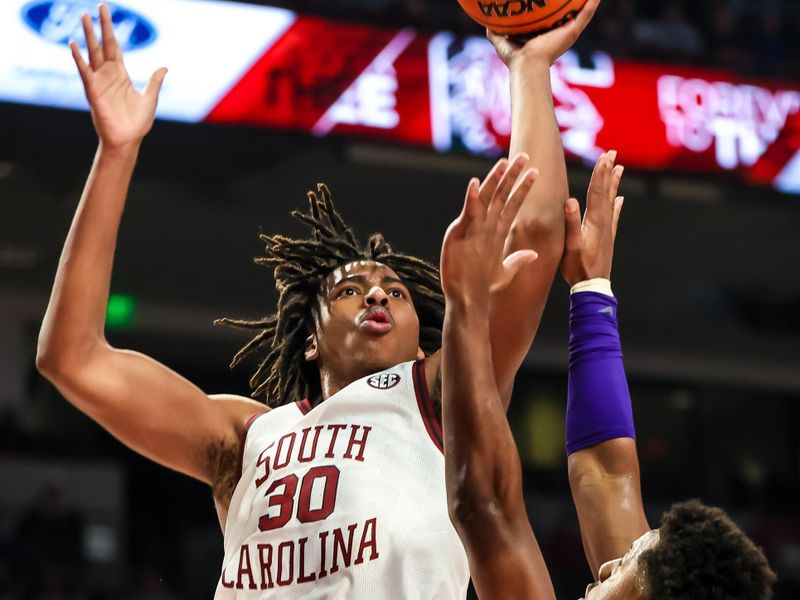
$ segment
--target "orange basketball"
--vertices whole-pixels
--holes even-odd
[[[542,33],[562,25],[574,17],[585,4],[587,0],[458,0],[461,6],[470,17],[481,25],[501,34],[513,35]]]

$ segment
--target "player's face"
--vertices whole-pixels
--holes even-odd
[[[316,334],[311,341],[311,348],[317,354],[306,352],[306,359],[318,360],[320,368],[344,376],[358,378],[393,366],[399,363],[424,357],[419,347],[419,321],[408,289],[391,268],[373,261],[358,261],[337,268],[327,279],[320,301],[320,312]]]
[[[628,552],[621,558],[606,562],[600,568],[597,582],[588,586],[583,600],[641,600],[647,597],[646,586],[646,576],[638,559],[642,552],[653,547],[658,542],[659,536],[658,530],[650,530],[634,542]]]

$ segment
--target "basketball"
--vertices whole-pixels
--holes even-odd
[[[514,35],[526,35],[542,33],[563,25],[574,17],[585,4],[587,0],[458,0],[460,5],[471,18],[481,25],[501,34]]]

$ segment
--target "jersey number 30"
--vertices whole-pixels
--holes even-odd
[[[307,523],[323,520],[334,511],[340,472],[336,466],[328,465],[311,468],[303,477],[297,502],[297,517],[300,522]],[[264,494],[269,498],[267,505],[271,508],[278,507],[278,514],[265,514],[259,518],[259,530],[264,531],[277,529],[286,525],[291,518],[295,507],[295,498],[299,481],[297,474],[291,474],[273,482]],[[321,504],[315,508],[311,508],[311,497],[317,480],[325,480],[316,485],[324,485]]]

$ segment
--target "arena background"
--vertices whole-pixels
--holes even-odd
[[[621,332],[634,401],[645,500],[652,523],[674,501],[694,496],[726,508],[765,550],[779,576],[776,599],[800,598],[800,194],[783,193],[743,168],[696,172],[677,161],[668,168],[628,168],[623,185],[626,201],[612,280],[621,304]],[[219,573],[223,544],[207,488],[134,455],[66,403],[34,370],[36,338],[62,244],[97,142],[87,112],[42,107],[49,98],[15,99],[0,76],[0,154],[0,598],[197,599],[210,597]],[[210,392],[247,393],[248,367],[229,372],[226,363],[244,339],[239,333],[210,325],[218,315],[258,316],[272,309],[275,299],[270,273],[249,260],[260,252],[259,231],[298,231],[287,216],[317,181],[327,181],[342,212],[363,235],[380,229],[396,247],[436,260],[444,229],[457,211],[469,176],[484,174],[493,161],[455,143],[449,153],[351,127],[317,138],[296,123],[286,128],[162,121],[145,141],[120,234],[108,320],[110,342],[155,356]],[[800,16],[790,1],[753,4],[735,0],[662,3],[606,0],[575,53],[583,65],[599,50],[622,64],[663,65],[665,69],[700,68],[726,74],[733,82],[763,82],[770,89],[800,90]],[[519,375],[510,417],[524,461],[527,507],[561,599],[578,598],[589,578],[567,485],[563,433],[566,380],[566,285],[557,281],[535,345]],[[459,36],[481,35],[453,2],[426,3],[420,0],[302,0],[282,7],[329,20],[329,27],[377,27],[394,32],[410,26],[423,38],[447,29]],[[569,163],[571,192],[581,198],[590,175],[585,161],[573,154]],[[796,129],[778,133],[777,161],[800,150]],[[0,42],[0,75],[18,54],[5,37]],[[645,146],[621,149],[620,163],[633,164],[649,149]],[[212,45],[225,34],[209,27],[200,37]]]

